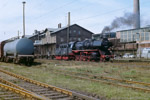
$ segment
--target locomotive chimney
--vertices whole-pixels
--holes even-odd
[[[134,14],[135,18],[134,25],[134,29],[136,29],[140,28],[140,1],[138,0],[134,0]]]

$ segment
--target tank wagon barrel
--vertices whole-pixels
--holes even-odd
[[[9,55],[13,55],[16,56],[17,54],[20,55],[33,55],[34,49],[33,42],[30,40],[26,38],[21,38],[23,39],[19,39],[5,44],[4,47],[4,54],[5,56],[11,54]]]
[[[4,43],[1,43],[1,49],[0,47],[1,51],[1,61],[9,62],[13,61],[15,63],[25,63],[27,65],[31,65],[34,59],[34,55],[33,57],[34,51],[34,46],[32,40],[25,38],[21,38],[23,39],[19,39],[6,43],[2,42]]]

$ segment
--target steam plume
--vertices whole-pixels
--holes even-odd
[[[113,21],[110,26],[105,26],[103,30],[102,29],[102,33],[110,32],[115,29],[120,28],[122,26],[133,26],[135,22],[134,17],[135,19],[135,15],[131,13],[125,13],[123,17],[118,17],[115,19]]]

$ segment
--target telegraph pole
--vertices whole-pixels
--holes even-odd
[[[68,12],[68,23],[67,36],[67,43],[69,43],[69,35],[70,31],[69,33],[70,29],[70,12]]]
[[[25,6],[26,2],[25,1],[21,2],[23,3],[23,39],[25,36]]]
[[[18,29],[18,40],[19,38],[19,33],[20,33]]]
[[[67,44],[70,44],[69,43],[69,39],[70,41],[69,37],[70,33],[70,12],[68,12],[68,22],[67,35]],[[67,48],[67,56],[69,53],[69,48]],[[68,45],[68,46],[69,46],[70,45]]]

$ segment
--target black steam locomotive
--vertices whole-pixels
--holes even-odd
[[[62,44],[56,49],[55,58],[59,60],[63,59],[64,60],[69,60],[86,61],[109,61],[112,57],[113,59],[113,55],[111,53],[110,46],[111,48],[112,44],[107,38],[103,38],[100,40],[94,40],[90,39],[79,42],[71,42],[68,44]]]

